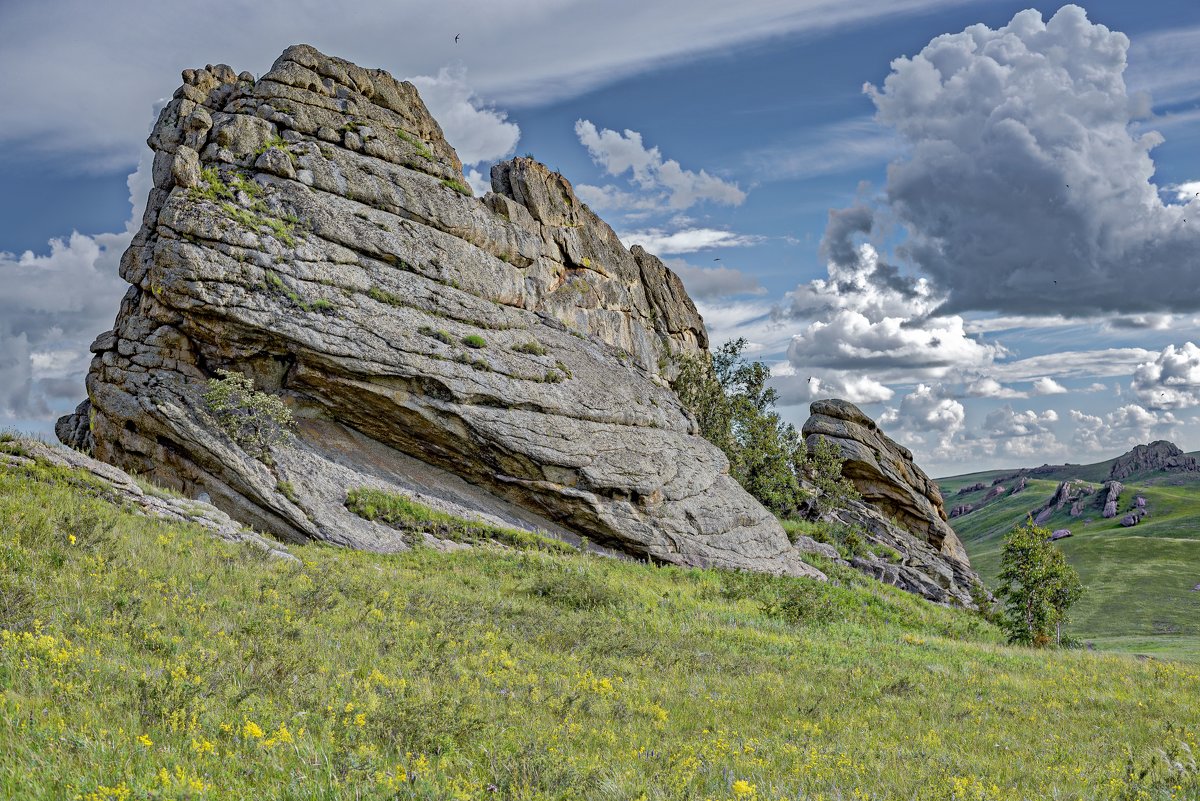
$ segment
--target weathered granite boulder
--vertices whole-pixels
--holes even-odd
[[[1056,541],[1062,539],[1072,537],[1072,532],[1068,529],[1057,529],[1052,532],[1050,538],[1051,541]]]
[[[1027,485],[1027,478],[1024,476],[1019,476],[1014,483],[1013,487],[1010,494],[1014,495],[1024,491]]]
[[[1073,517],[1077,517],[1083,513],[1083,500],[1093,494],[1094,490],[1089,484],[1077,479],[1069,479],[1060,482],[1051,498],[1039,508],[1031,511],[1035,524],[1041,525],[1048,521],[1055,513],[1069,506],[1069,514]]]
[[[1122,517],[1120,524],[1125,527],[1131,527],[1137,525],[1143,516],[1139,511],[1134,511]]]
[[[1114,461],[1110,470],[1110,479],[1121,480],[1138,473],[1162,471],[1169,472],[1200,472],[1200,464],[1195,457],[1189,456],[1170,441],[1160,440],[1146,445],[1138,445]]]
[[[834,445],[844,460],[842,471],[862,496],[863,503],[854,504],[840,515],[867,531],[869,536],[901,553],[905,559],[900,566],[922,575],[892,582],[940,600],[952,597],[969,604],[970,585],[978,580],[960,540],[949,525],[939,488],[914,462],[910,451],[887,437],[872,420],[855,405],[843,400],[814,401],[810,406],[811,415],[801,429],[810,447],[822,438]],[[941,587],[940,594],[927,591],[929,586]],[[884,572],[906,574],[903,570],[892,571],[890,567]]]
[[[971,504],[960,504],[952,508],[949,514],[949,519],[953,519],[970,513],[975,507]]]
[[[130,284],[113,329],[96,339],[86,402],[58,425],[63,441],[195,498],[203,494],[238,520],[288,540],[319,540],[382,552],[407,548],[399,531],[357,517],[345,507],[348,491],[365,485],[413,495],[459,515],[481,516],[641,558],[686,565],[710,565],[823,577],[803,561],[775,519],[729,476],[726,458],[702,437],[668,385],[677,354],[695,354],[708,345],[704,325],[677,276],[642,248],[626,249],[610,228],[579,201],[566,179],[529,158],[514,159],[492,170],[492,193],[473,198],[455,153],[411,85],[300,45],[289,48],[260,80],[222,65],[189,71],[147,141],[155,152],[154,182],[142,226],[122,260],[122,275]],[[293,437],[261,461],[241,448],[211,419],[200,396],[218,369],[235,369],[287,403],[299,422]]]
[[[1147,503],[1145,498],[1141,496],[1136,496],[1134,502],[1136,508],[1140,509],[1144,509]]]

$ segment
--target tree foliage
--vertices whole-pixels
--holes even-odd
[[[1005,601],[1005,616],[1003,624],[1010,642],[1042,647],[1052,644],[1061,645],[1063,628],[1068,621],[1067,611],[1082,595],[1083,587],[1076,571],[1067,564],[1064,555],[1050,540],[1051,532],[1029,521],[1015,528],[1006,540],[1003,547],[997,595]]]
[[[241,447],[260,459],[268,456],[270,448],[286,441],[288,432],[294,425],[292,414],[279,397],[255,389],[252,379],[240,373],[222,369],[217,371],[221,378],[208,380],[208,389],[203,397],[206,407],[221,428]]]
[[[809,497],[800,480],[804,476],[822,491],[813,500],[822,511],[836,507],[857,494],[851,484],[841,476],[841,460],[834,446],[822,439],[810,450],[793,425],[783,421],[774,409],[778,396],[776,390],[767,386],[770,370],[762,362],[747,362],[742,356],[746,343],[744,338],[722,344],[714,353],[679,359],[680,373],[673,386],[680,399],[696,418],[702,435],[725,453],[729,460],[731,473],[747,491],[779,517],[793,515]]]

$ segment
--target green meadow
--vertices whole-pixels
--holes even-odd
[[[1125,484],[1116,518],[1104,519],[1090,497],[1083,515],[1072,519],[1067,507],[1056,513],[1043,525],[1050,530],[1069,529],[1073,536],[1057,542],[1070,563],[1079,573],[1087,591],[1071,613],[1070,635],[1100,648],[1200,661],[1200,591],[1192,590],[1200,581],[1200,484],[1186,478],[1170,477],[1179,484],[1147,483],[1147,476]],[[976,511],[950,521],[964,543],[973,565],[989,585],[994,585],[1004,538],[1010,530],[1054,495],[1058,480],[1029,479],[1025,491],[995,500]],[[979,503],[994,479],[1007,473],[997,471],[942,481],[947,508],[963,503]],[[1124,527],[1119,523],[1139,494],[1145,498],[1150,514],[1134,527]],[[979,480],[988,488],[957,497],[956,491]]]
[[[1200,734],[1200,671],[1190,664],[1084,651],[1039,652],[1005,647],[997,630],[968,611],[941,607],[828,564],[829,584],[749,574],[656,566],[578,554],[483,545],[451,554],[423,548],[390,557],[317,546],[292,547],[294,563],[219,541],[202,530],[139,517],[98,499],[85,477],[41,467],[0,470],[0,798],[96,801],[143,799],[861,799],[1016,801],[1020,799],[1182,799],[1200,796],[1195,758]]]

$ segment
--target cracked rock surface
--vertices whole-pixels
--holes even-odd
[[[824,578],[801,559],[776,520],[729,476],[725,456],[700,436],[668,385],[676,357],[707,348],[707,332],[679,278],[640,246],[626,249],[609,227],[578,200],[566,179],[529,158],[516,158],[492,169],[492,193],[473,198],[455,154],[412,85],[299,45],[289,48],[259,80],[221,65],[189,71],[147,140],[155,152],[154,182],[142,227],[121,262],[122,277],[130,283],[113,329],[95,339],[85,402],[56,429],[63,442],[192,497],[204,497],[241,522],[291,541],[318,540],[383,552],[408,547],[399,531],[355,516],[345,506],[348,491],[368,486],[406,494],[446,512],[544,532],[620,554],[683,565],[731,567]],[[294,435],[264,463],[242,450],[206,414],[201,396],[219,369],[240,371],[286,402],[299,422]]]

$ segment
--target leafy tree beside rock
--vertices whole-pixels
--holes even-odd
[[[1050,542],[1051,531],[1035,525],[1031,520],[1013,530],[1004,543],[1001,560],[1000,584],[996,595],[1005,601],[1005,615],[1003,623],[1010,642],[1041,647],[1061,645],[1063,628],[1068,620],[1067,611],[1082,595],[1084,589],[1075,570],[1068,565],[1062,552]]]
[[[291,412],[278,397],[255,389],[253,381],[243,374],[222,369],[217,371],[221,378],[209,379],[203,398],[208,411],[222,429],[240,446],[260,459],[267,457],[271,447],[286,442],[288,432],[294,424]]]
[[[769,368],[761,362],[747,362],[743,357],[746,340],[741,338],[721,345],[714,353],[680,359],[680,373],[673,386],[681,401],[696,417],[702,436],[719,447],[730,460],[730,472],[748,492],[779,517],[794,515],[811,494],[804,487],[804,478],[821,491],[813,500],[823,512],[859,495],[841,473],[841,460],[834,446],[822,440],[811,451],[793,425],[783,421],[774,409],[779,394],[765,385],[770,377]]]

